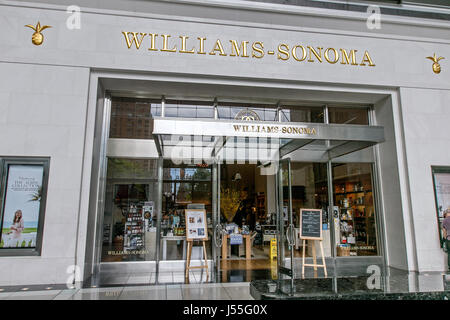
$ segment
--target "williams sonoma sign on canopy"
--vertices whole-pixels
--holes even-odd
[[[234,124],[233,127],[235,132],[258,133],[276,134],[279,133],[285,134],[304,135],[316,135],[318,131],[314,128],[295,126],[289,126],[267,125],[250,125]]]
[[[256,41],[250,44],[249,40],[239,42],[235,40],[222,41],[218,39],[214,41],[209,40],[205,37],[199,37],[192,39],[187,36],[172,37],[171,35],[165,34],[130,32],[122,32],[125,39],[125,43],[128,49],[135,48],[136,50],[159,51],[173,53],[190,54],[211,55],[261,59],[268,55],[276,57],[279,60],[285,61],[291,59],[301,62],[313,62],[334,64],[338,63],[346,65],[361,66],[369,66],[374,67],[375,65],[368,51],[366,49],[362,55],[355,49],[333,48],[315,47],[308,45],[298,44],[290,45],[285,43],[281,43],[275,48],[265,48],[263,41]]]

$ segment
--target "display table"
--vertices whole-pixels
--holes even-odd
[[[187,259],[186,258],[186,237],[184,236],[162,236],[161,241],[162,239],[162,260],[166,260],[167,254],[167,241],[183,241],[183,260]]]
[[[252,239],[251,235],[242,235],[244,239],[245,243],[245,259],[251,259],[251,243]],[[228,235],[223,235],[222,248],[222,259],[224,259],[228,258],[228,249],[231,245],[229,244],[229,240],[230,236]]]

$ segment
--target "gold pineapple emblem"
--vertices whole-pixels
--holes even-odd
[[[430,56],[425,58],[429,59],[434,62],[432,66],[434,73],[439,74],[441,71],[441,67],[439,63],[440,60],[444,59],[444,57],[439,57],[438,59],[436,55],[435,52],[433,57]]]
[[[40,22],[38,22],[36,26],[30,25],[26,25],[26,27],[28,27],[34,30],[35,31],[33,35],[32,36],[32,43],[35,45],[40,45],[43,43],[44,39],[44,37],[42,33],[41,32],[46,29],[49,28],[51,28],[51,26],[45,25],[41,27]]]

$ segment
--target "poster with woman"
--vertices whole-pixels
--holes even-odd
[[[36,245],[36,241],[38,226],[42,194],[42,187],[44,168],[42,165],[18,165],[12,164],[8,166],[6,192],[3,210],[0,248],[34,248]]]
[[[438,223],[439,227],[440,239],[443,239],[442,224],[444,217],[444,212],[448,209],[450,209],[450,167],[440,167],[438,168],[433,168],[433,175],[434,185],[436,204]]]

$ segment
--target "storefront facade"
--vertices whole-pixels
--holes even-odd
[[[125,10],[131,1],[115,1],[100,9],[88,4],[81,11],[79,28],[69,28],[67,8],[51,1],[38,1],[25,5],[19,2],[0,2],[0,16],[7,26],[0,31],[1,107],[3,111],[0,157],[2,164],[2,229],[11,223],[8,203],[11,177],[19,166],[41,166],[29,191],[38,191],[40,206],[35,208],[35,229],[36,237],[25,242],[24,249],[2,244],[0,263],[5,271],[0,278],[2,285],[64,282],[85,280],[100,272],[153,272],[158,269],[184,270],[185,254],[182,225],[183,209],[199,204],[207,212],[208,231],[207,254],[211,270],[236,267],[241,253],[224,247],[222,229],[231,222],[242,223],[222,205],[233,189],[248,202],[248,210],[255,216],[240,225],[250,225],[249,236],[253,235],[250,261],[269,259],[270,225],[275,225],[279,255],[298,265],[301,249],[286,231],[303,207],[323,210],[324,255],[328,264],[343,268],[349,265],[382,265],[409,271],[445,271],[447,258],[440,244],[433,168],[450,167],[450,143],[446,129],[450,114],[450,74],[447,69],[450,46],[448,21],[383,15],[381,30],[366,28],[367,14],[243,1],[232,2],[174,1],[133,2],[133,10]],[[32,44],[33,31],[24,25],[48,25],[41,45]],[[440,73],[427,57],[442,57]],[[201,251],[194,251],[194,263],[198,263]],[[31,181],[30,167],[22,180]],[[295,249],[291,254],[287,242]]]

